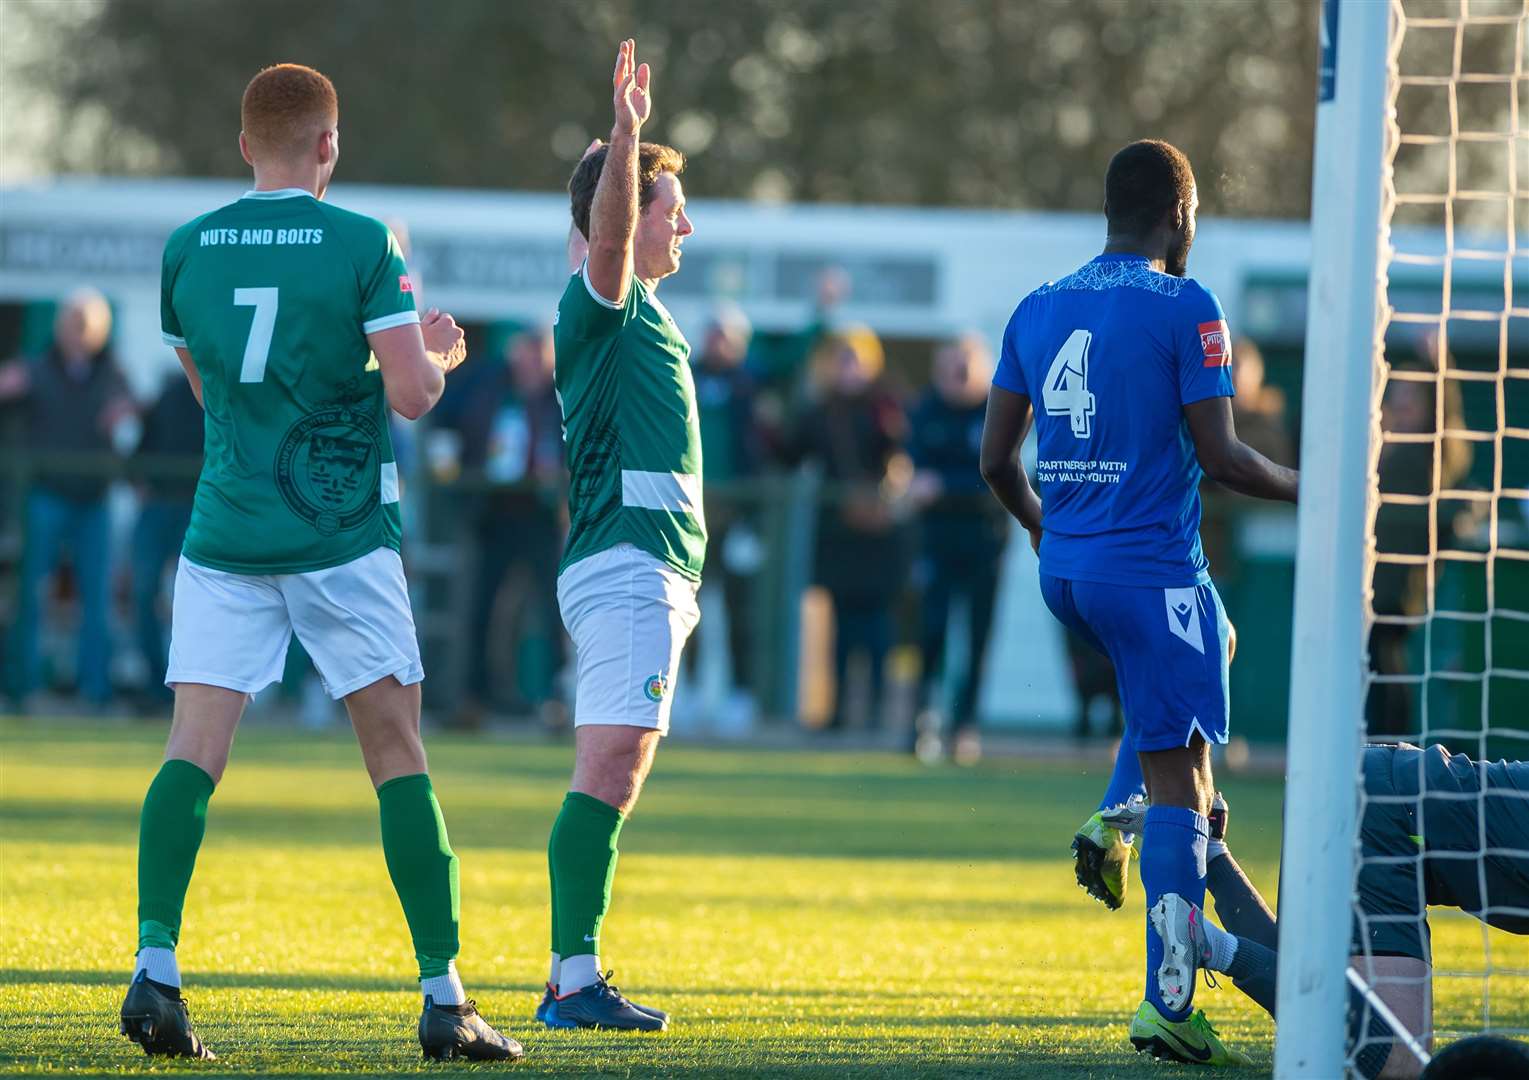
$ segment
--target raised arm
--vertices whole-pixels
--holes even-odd
[[[411,323],[367,334],[367,341],[378,362],[389,406],[407,419],[416,420],[435,406],[444,389],[444,376],[466,358],[464,333],[451,316],[431,307],[417,326]]]
[[[1210,478],[1230,489],[1245,495],[1274,500],[1297,502],[1298,471],[1272,462],[1240,440],[1236,435],[1230,397],[1216,396],[1182,406],[1201,467]]]
[[[650,74],[647,64],[635,65],[635,42],[629,39],[620,45],[613,78],[615,119],[609,149],[591,205],[589,225],[588,270],[590,284],[603,298],[617,304],[624,302],[633,269],[633,245],[639,210],[638,170],[640,131],[650,112],[649,84]]]
[[[980,450],[980,470],[983,478],[1003,506],[1030,534],[1032,547],[1038,551],[1042,534],[1041,524],[1042,516],[1040,499],[1031,487],[1018,459],[1018,451],[1029,430],[1033,416],[1030,398],[995,385],[990,388]]]
[[[585,261],[589,248],[588,241],[575,224],[570,223],[567,241],[567,253],[569,272],[577,272]],[[581,157],[581,163],[605,144],[599,139],[593,139]]]

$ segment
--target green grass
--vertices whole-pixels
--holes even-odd
[[[486,1015],[528,1047],[516,1074],[717,1077],[1139,1077],[1179,1071],[1136,1061],[1124,1027],[1140,996],[1143,930],[1139,887],[1124,912],[1108,913],[1073,885],[1066,844],[1104,782],[1075,766],[1006,762],[928,770],[895,756],[664,748],[640,809],[624,832],[617,897],[603,945],[624,989],[675,1014],[674,1030],[658,1038],[544,1031],[529,1021],[546,969],[545,837],[567,781],[569,746],[435,736],[430,741],[433,771],[462,865],[464,981]],[[181,958],[197,1028],[221,1056],[216,1065],[150,1064],[114,1028],[134,943],[136,821],[140,799],[160,757],[160,727],[0,724],[0,1072],[159,1072],[389,1075],[422,1070],[412,1032],[418,1009],[408,937],[379,849],[375,800],[350,738],[253,728],[242,735],[209,815],[209,829],[188,901]],[[1274,896],[1280,790],[1275,783],[1227,777],[1237,853],[1261,889]],[[1257,1007],[1225,987],[1198,997],[1225,1036],[1268,1071],[1273,1027]],[[1480,949],[1480,932],[1447,923],[1441,948]]]

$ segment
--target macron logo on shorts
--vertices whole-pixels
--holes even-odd
[[[1164,593],[1169,629],[1177,637],[1184,641],[1203,655],[1205,651],[1199,615],[1199,605],[1196,587],[1181,588],[1164,588]]]

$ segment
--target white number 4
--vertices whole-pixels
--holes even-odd
[[[274,287],[235,288],[233,302],[235,306],[251,306],[255,308],[243,357],[239,382],[244,383],[258,383],[263,381],[274,330],[278,307],[278,289]]]
[[[1085,330],[1078,329],[1073,331],[1053,360],[1046,375],[1043,391],[1043,405],[1048,416],[1069,416],[1073,434],[1079,438],[1088,438],[1091,433],[1091,418],[1095,412],[1095,396],[1087,389],[1088,367],[1088,355],[1092,334]]]

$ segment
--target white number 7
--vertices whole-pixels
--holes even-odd
[[[1076,437],[1086,439],[1091,435],[1091,418],[1096,410],[1094,394],[1088,390],[1088,354],[1092,336],[1087,330],[1075,329],[1053,359],[1047,373],[1043,389],[1043,407],[1048,415],[1069,415],[1071,430]]]
[[[255,309],[243,357],[239,382],[244,383],[258,383],[263,381],[274,330],[278,307],[278,289],[274,287],[235,288],[233,302],[235,306],[251,306]]]

